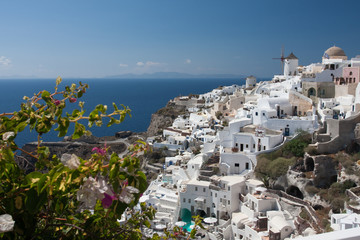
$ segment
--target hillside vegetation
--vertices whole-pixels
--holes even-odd
[[[279,149],[273,152],[264,154],[260,154],[257,158],[257,165],[255,169],[255,173],[257,177],[261,178],[265,177],[269,177],[274,180],[281,176],[285,174],[289,167],[295,164],[298,159],[303,157],[304,153],[304,149],[311,143],[311,135],[307,133],[302,132],[295,138],[285,144]]]

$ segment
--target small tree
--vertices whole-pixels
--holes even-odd
[[[141,195],[147,188],[146,177],[140,169],[139,153],[146,150],[145,142],[138,142],[129,149],[130,155],[123,158],[114,153],[109,157],[107,147],[94,148],[90,159],[82,159],[75,155],[51,156],[48,148],[41,145],[41,137],[52,130],[53,126],[57,126],[54,130],[59,132],[58,137],[66,136],[71,122],[75,125],[72,137],[75,139],[90,133],[79,121],[86,120],[89,126],[102,126],[104,117],[109,119],[107,126],[121,123],[130,112],[124,105],[121,110],[113,103],[113,113],[107,113],[107,105],[98,105],[85,117],[84,102],[79,102],[79,109],[75,109],[71,114],[64,112],[66,105],[75,103],[86,91],[88,85],[80,82],[79,86],[73,84],[58,92],[58,87],[61,82],[61,78],[57,78],[54,94],[44,90],[31,97],[24,97],[25,103],[21,104],[20,111],[0,114],[0,217],[3,222],[0,232],[0,237],[5,239],[143,239],[141,228],[145,226],[149,227],[155,213],[154,209],[141,202],[139,212],[134,209]],[[38,133],[38,146],[35,152],[26,152],[18,147],[15,140],[18,133],[23,131],[27,126]],[[34,167],[35,171],[28,174],[18,166],[17,151],[21,151],[36,159]],[[174,228],[172,232],[165,231],[169,238],[181,233],[179,228]],[[127,218],[121,225],[118,221],[126,211]],[[159,238],[156,233],[153,238]],[[195,231],[190,234],[195,235]]]

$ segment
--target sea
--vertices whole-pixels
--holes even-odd
[[[113,136],[116,132],[128,130],[135,132],[142,132],[146,131],[150,123],[152,113],[165,106],[169,100],[179,96],[186,96],[190,94],[200,94],[209,92],[220,86],[241,85],[245,85],[245,79],[80,79],[64,79],[59,87],[59,91],[74,83],[78,84],[80,82],[89,84],[89,88],[79,101],[84,101],[87,114],[98,104],[103,104],[108,106],[108,112],[112,111],[112,103],[114,102],[119,106],[123,104],[131,109],[131,117],[127,117],[121,124],[108,127],[105,126],[89,128],[93,135],[100,137],[103,136]],[[43,89],[53,93],[55,85],[55,79],[2,79],[0,82],[0,113],[7,113],[19,110],[24,96],[31,97]],[[30,132],[30,128],[26,128],[23,132],[18,134],[15,142],[20,147],[26,143],[36,141],[38,136],[35,131]],[[63,139],[57,136],[58,132],[52,131],[42,136],[43,141],[59,141]],[[67,102],[69,112],[78,107],[78,102],[71,104]],[[68,135],[71,135],[73,128],[70,127]]]

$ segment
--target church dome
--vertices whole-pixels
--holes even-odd
[[[346,57],[346,55],[343,49],[342,49],[338,47],[335,46],[331,47],[325,51],[324,56],[333,57]]]

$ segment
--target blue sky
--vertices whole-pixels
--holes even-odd
[[[252,74],[259,77],[269,77],[280,72],[280,62],[272,59],[280,56],[281,46],[284,45],[286,55],[293,51],[302,65],[319,62],[324,51],[334,45],[341,47],[350,58],[360,54],[360,23],[358,19],[360,1],[335,1],[329,0],[307,1],[288,1],[265,0],[261,1],[227,0],[110,0],[103,1],[83,0],[72,1],[68,0],[36,1],[15,0],[17,1],[0,1],[0,77],[5,78],[9,76],[55,78],[59,75],[65,77],[99,77],[129,73],[178,72],[196,74]]]

